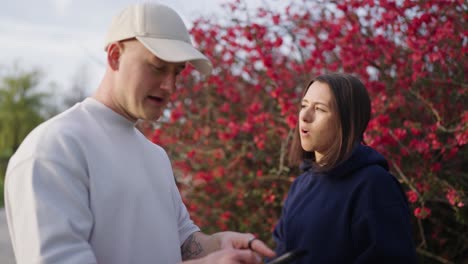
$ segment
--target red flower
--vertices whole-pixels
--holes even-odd
[[[279,15],[274,15],[272,18],[274,24],[277,25],[280,23],[280,15],[278,14]]]
[[[441,169],[441,163],[437,162],[435,163],[431,166],[431,170],[434,172],[439,172]]]
[[[415,203],[418,199],[418,194],[414,191],[409,191],[405,194],[407,194],[408,200],[411,203]]]
[[[294,115],[290,115],[286,117],[286,121],[288,125],[288,126],[290,129],[294,129],[295,128],[297,124],[298,118],[296,114],[292,114]]]
[[[418,207],[414,209],[414,214],[417,218],[424,219],[430,216],[431,212],[431,210],[429,208],[425,207]]]
[[[191,151],[187,152],[187,158],[192,159],[195,155],[195,150],[189,150]]]
[[[255,136],[254,139],[254,141],[257,147],[261,150],[263,150],[265,147],[265,142],[264,138],[259,136]]]
[[[263,171],[261,170],[257,170],[256,175],[259,179],[260,178],[263,176]]]
[[[451,205],[459,207],[463,207],[464,205],[464,204],[459,195],[455,189],[450,188],[447,192],[446,195],[447,200],[448,200]]]

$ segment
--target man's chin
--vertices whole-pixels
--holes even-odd
[[[140,119],[145,121],[148,122],[156,122],[160,119],[161,115],[154,115],[150,116],[146,116]]]

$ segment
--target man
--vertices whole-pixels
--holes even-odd
[[[210,74],[211,66],[209,60],[192,46],[186,27],[177,13],[162,4],[136,4],[125,9],[113,20],[106,41],[107,69],[100,85],[94,95],[41,125],[31,132],[11,159],[7,168],[5,199],[8,224],[17,263],[98,263],[102,264],[139,263],[177,263],[183,260],[195,259],[189,263],[260,263],[260,255],[272,257],[274,253],[262,242],[254,239],[253,235],[229,232],[206,235],[191,221],[175,184],[170,162],[165,151],[145,138],[134,126],[138,119],[158,120],[175,88],[176,77],[184,68],[186,63],[190,63],[203,74]]]

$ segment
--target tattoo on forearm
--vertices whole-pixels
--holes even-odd
[[[195,238],[194,234],[191,234],[186,240],[181,247],[182,259],[185,260],[191,259],[201,254],[203,250],[202,245]]]

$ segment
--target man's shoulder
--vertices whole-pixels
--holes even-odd
[[[43,139],[48,137],[53,138],[61,137],[63,135],[73,134],[78,134],[82,131],[85,131],[87,126],[87,121],[83,114],[82,108],[81,110],[78,104],[73,107],[59,114],[44,122],[34,129],[27,137],[36,135]]]
[[[87,128],[89,124],[80,112],[78,105],[75,106],[42,123],[30,132],[23,141],[17,150],[14,156],[20,156],[24,157],[32,155],[39,155],[56,152],[62,148],[68,148],[74,144],[79,144],[80,138],[86,139]]]

